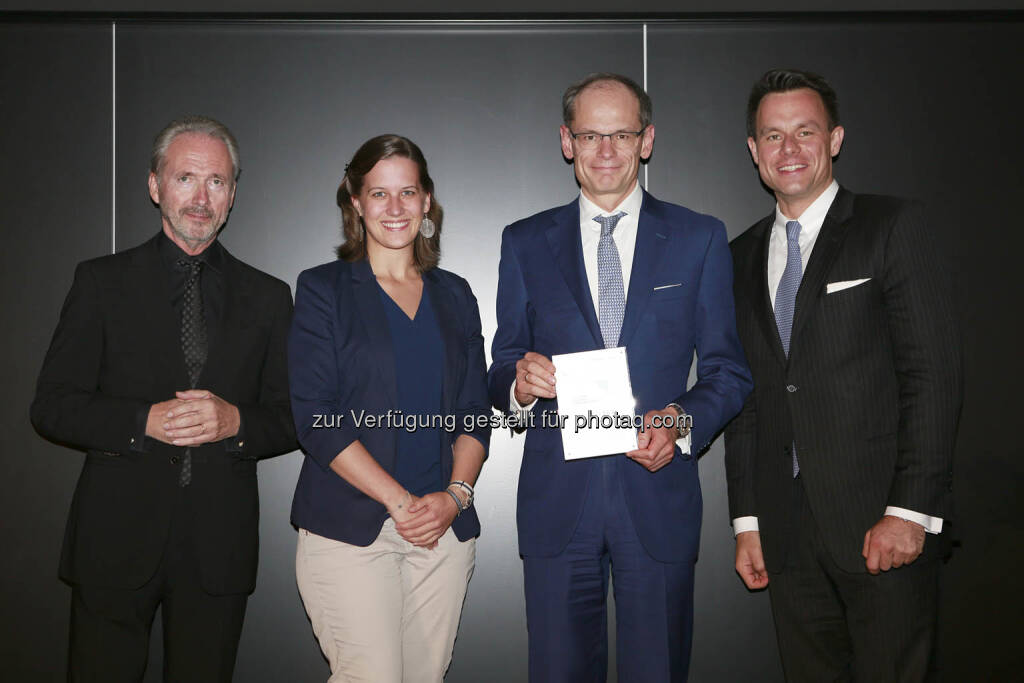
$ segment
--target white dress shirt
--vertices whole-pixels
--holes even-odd
[[[599,315],[598,247],[601,233],[601,224],[594,220],[597,216],[613,216],[621,212],[626,213],[617,223],[612,236],[619,254],[624,292],[628,296],[630,279],[639,219],[639,213],[642,205],[643,193],[638,180],[633,189],[611,212],[606,212],[581,193],[579,197],[579,207],[582,253],[586,275],[595,312]],[[511,411],[522,415],[532,410],[536,401],[525,407],[521,406],[515,398],[516,381],[513,380],[510,390],[510,403]],[[676,441],[683,453],[690,453],[690,435]]]
[[[797,220],[802,225],[798,239],[801,253],[802,272],[806,271],[808,262],[827,213],[839,190],[838,182],[834,180],[829,187],[819,195]],[[785,269],[788,253],[786,223],[794,219],[785,216],[777,204],[774,222],[769,240],[767,271],[767,278],[771,303],[774,308],[777,289]],[[927,532],[936,534],[941,532],[944,519],[889,505],[883,513],[920,524]],[[734,534],[759,530],[757,516],[746,516],[733,519]]]
[[[592,300],[594,304],[595,312],[599,315],[598,247],[601,233],[601,224],[594,220],[597,216],[613,216],[621,212],[626,213],[617,223],[612,236],[617,249],[622,270],[623,292],[628,295],[638,225],[639,213],[642,203],[642,189],[637,180],[632,191],[619,205],[609,212],[604,211],[581,193],[579,197],[581,239],[583,259]]]

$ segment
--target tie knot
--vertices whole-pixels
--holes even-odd
[[[203,265],[203,261],[196,259],[179,258],[177,262],[178,267],[189,272],[189,275],[194,276],[199,274]]]
[[[797,241],[801,230],[801,225],[797,220],[787,221],[786,225],[787,241]]]
[[[620,219],[626,215],[624,211],[612,216],[598,216],[593,219],[601,225],[601,235],[602,237],[611,235]]]

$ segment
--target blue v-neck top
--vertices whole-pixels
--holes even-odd
[[[378,286],[390,329],[394,356],[398,410],[402,412],[403,428],[396,434],[397,452],[393,477],[411,493],[417,496],[443,490],[441,459],[443,432],[438,417],[441,413],[441,392],[444,350],[437,320],[425,285],[415,317],[411,320],[383,289]],[[415,428],[411,427],[415,418]]]

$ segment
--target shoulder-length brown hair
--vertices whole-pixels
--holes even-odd
[[[421,273],[437,266],[440,258],[440,237],[443,215],[443,210],[435,194],[433,182],[428,172],[427,163],[420,148],[409,139],[399,135],[389,134],[375,137],[365,142],[355,153],[348,165],[337,192],[337,203],[342,212],[342,230],[344,241],[336,250],[338,258],[351,262],[365,259],[367,255],[365,230],[361,218],[352,203],[352,196],[358,196],[362,189],[365,177],[379,161],[393,157],[402,157],[412,160],[418,167],[420,186],[432,197],[427,215],[435,224],[435,234],[427,239],[420,232],[415,239],[413,254],[414,264]]]

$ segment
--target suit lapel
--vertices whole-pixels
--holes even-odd
[[[626,307],[618,345],[623,346],[627,345],[636,329],[652,294],[660,264],[668,238],[668,232],[663,226],[657,211],[657,201],[644,190],[638,224],[629,287],[626,302]]]
[[[806,271],[803,275],[796,299],[791,337],[791,353],[801,330],[824,292],[824,284],[832,264],[849,229],[853,198],[852,194],[840,188],[825,218],[811,254]]]
[[[553,257],[586,322],[596,344],[595,348],[603,348],[603,342],[583,263],[582,248],[579,221],[579,203],[578,198],[558,212],[554,218],[554,224],[546,230],[546,236]]]
[[[785,366],[787,362],[785,352],[782,346],[777,324],[772,306],[768,283],[767,267],[771,234],[773,228],[774,212],[757,224],[755,230],[761,231],[759,248],[755,265],[758,271],[754,280],[755,284],[751,292],[752,302],[760,302],[753,306],[757,320],[761,326],[765,337],[781,365]]]
[[[352,263],[351,276],[353,283],[353,292],[357,310],[368,337],[367,353],[369,361],[375,363],[381,376],[382,386],[391,405],[397,405],[397,388],[392,340],[385,312],[381,301],[379,287],[367,260]]]
[[[458,364],[462,350],[458,332],[460,325],[455,313],[455,303],[449,290],[442,285],[435,269],[423,274],[424,296],[428,296],[436,317],[440,335],[444,346],[444,364],[442,376],[441,405],[446,412],[454,403],[452,392],[456,389],[453,385],[457,378]]]
[[[158,250],[159,235],[146,243],[133,254],[130,272],[125,272],[125,286],[123,291],[133,293],[138,304],[131,309],[142,312],[142,319],[138,321],[140,333],[150,336],[147,348],[153,349],[153,358],[165,358],[171,361],[162,374],[174,390],[184,390],[189,388],[188,375],[181,346],[180,321],[172,305],[170,283]]]
[[[210,345],[207,359],[201,371],[197,384],[199,389],[223,385],[218,374],[233,367],[228,358],[229,351],[242,347],[238,336],[247,334],[250,320],[243,317],[244,312],[259,310],[259,306],[251,300],[252,296],[245,283],[237,261],[224,249],[222,282],[223,290],[223,301],[218,320],[206,321]]]

